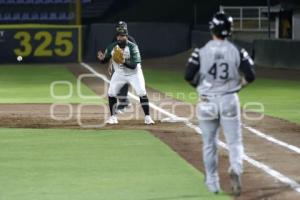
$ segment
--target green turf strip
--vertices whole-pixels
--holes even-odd
[[[263,104],[265,109],[265,114],[271,116],[283,119],[300,124],[300,81],[283,80],[273,79],[265,79],[259,78],[253,83],[248,86],[240,92],[240,96],[242,104],[242,106],[249,102],[259,102]],[[171,71],[152,69],[144,69],[146,84],[151,87],[166,93],[170,96],[174,97],[181,100],[192,103],[196,103],[197,99],[196,90],[190,86],[188,84],[184,79],[183,74],[177,71]]]
[[[265,114],[275,117],[284,119],[293,122],[300,124],[300,81],[283,80],[267,79],[259,79],[240,92],[240,95],[242,103],[251,102],[260,102],[264,104]]]
[[[113,131],[45,129],[0,129],[0,199],[12,200],[88,200],[174,200],[231,199],[223,193],[215,195],[208,192],[203,183],[203,175],[157,139],[144,131]]]
[[[95,100],[87,99],[79,97],[77,90],[77,82],[76,78],[65,66],[57,65],[29,65],[22,64],[18,65],[2,65],[0,68],[0,103],[54,103],[63,102],[70,103],[99,102],[100,99]],[[59,99],[51,97],[50,89],[50,85],[55,81],[67,81],[71,83],[72,87],[72,93],[70,97],[65,99]],[[54,94],[57,96],[64,96],[68,95],[69,91],[69,87],[66,85],[59,84],[54,87]],[[90,97],[95,95],[89,88],[82,84],[80,84],[82,94]]]

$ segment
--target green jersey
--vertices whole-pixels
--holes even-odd
[[[137,45],[129,41],[127,41],[127,43],[124,49],[123,48],[124,54],[124,56],[125,60],[131,62],[129,63],[137,64],[137,68],[135,69],[130,69],[124,65],[123,64],[119,64],[114,61],[112,61],[112,63],[115,73],[118,73],[124,75],[131,75],[137,73],[137,69],[141,67],[140,62],[141,64],[141,59],[140,52]],[[114,52],[114,48],[118,45],[117,42],[113,42],[106,48],[105,53],[105,59],[111,59]]]

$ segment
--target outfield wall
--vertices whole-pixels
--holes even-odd
[[[205,45],[211,38],[211,34],[208,31],[194,30],[192,31],[191,32],[191,39],[192,47],[201,47]]]
[[[270,67],[281,68],[299,68],[300,70],[300,58],[299,54],[300,48],[300,41],[290,40],[255,40],[254,43],[255,61],[258,66]]]
[[[17,56],[22,56],[25,63],[52,62],[81,62],[82,57],[84,61],[97,62],[97,52],[106,48],[111,43],[115,33],[115,24],[109,23],[97,24],[89,26],[75,26],[41,25],[32,24],[20,25],[10,25],[0,26],[0,43],[3,48],[0,49],[0,63],[13,63],[17,62]],[[142,58],[161,57],[172,55],[185,51],[193,47],[201,47],[212,38],[210,34],[205,28],[197,27],[193,30],[189,24],[175,23],[129,23],[129,34],[135,37],[141,52]],[[299,54],[300,46],[300,40],[271,40],[263,39],[253,40],[255,42],[240,40],[233,38],[233,42],[238,46],[245,48],[251,55],[255,57],[255,61],[258,66],[282,68],[300,68],[300,58]]]
[[[129,23],[128,26],[129,34],[133,36],[136,40],[138,44],[143,58],[167,56],[188,50],[191,46],[190,37],[190,27],[188,24],[172,23]],[[104,50],[111,42],[115,34],[115,24],[104,23],[106,24],[95,24],[91,25],[89,32],[85,41],[87,42],[87,50],[85,53],[84,58],[88,61],[97,61],[96,55],[99,50]]]
[[[191,33],[191,42],[192,47],[201,47],[205,45],[210,39],[211,41],[211,33],[207,31],[195,30],[194,29]],[[242,40],[237,39],[233,39],[232,41],[236,46],[244,48],[252,55],[253,53],[253,43]]]
[[[255,40],[251,42],[233,38],[232,41],[239,47],[245,48],[254,59],[257,66],[269,67],[274,68],[300,68],[300,58],[299,54],[300,48],[300,40],[288,40],[270,39],[272,40],[265,39]],[[211,37],[209,32],[195,30],[190,34],[192,34],[191,41],[193,47],[200,47],[204,45]]]

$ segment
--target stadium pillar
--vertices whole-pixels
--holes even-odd
[[[81,25],[81,0],[76,0],[76,23],[77,25]]]

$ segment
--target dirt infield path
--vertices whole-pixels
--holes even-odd
[[[56,120],[51,117],[51,105],[47,104],[0,104],[0,127],[6,127],[48,128],[85,128],[82,126],[89,126],[89,128],[114,129],[136,129],[149,130],[152,134],[160,139],[168,145],[182,157],[195,167],[203,172],[202,154],[201,153],[202,141],[200,136],[193,130],[180,123],[160,123],[159,120],[155,126],[145,126],[143,123],[143,115],[137,102],[133,102],[133,109],[126,114],[121,116],[121,120],[118,126],[96,126],[103,123],[108,113],[107,106],[92,105],[83,107],[75,104],[71,105],[73,111],[71,116],[68,107],[57,107],[54,110],[54,116],[58,118],[71,118],[64,120]],[[272,168],[293,179],[300,182],[300,173],[299,169],[300,159],[300,155],[273,144],[253,134],[244,129],[244,134],[245,150],[247,154],[258,161],[265,163]],[[293,191],[290,187],[277,181],[272,177],[245,162],[245,172],[243,176],[243,195],[239,199],[300,199],[300,194]],[[282,120],[266,117],[262,121],[256,122],[243,120],[244,123],[253,127],[283,141],[294,145],[300,147],[300,126]],[[189,110],[191,106],[166,96],[159,92],[149,88],[148,91],[151,101],[157,105],[161,105],[166,110],[173,112],[180,116],[185,117],[190,115]],[[226,150],[220,149],[220,160],[219,164],[222,188],[230,194],[230,191],[227,171],[228,167],[227,154]],[[103,85],[103,81],[96,79],[87,79],[83,82],[98,94],[102,94],[104,89]],[[79,65],[70,65],[69,68],[76,76],[89,72]],[[158,120],[165,117],[152,110],[152,114],[156,120]],[[104,67],[95,65],[95,69],[101,73],[106,73]],[[183,104],[175,110],[171,110],[174,103]],[[136,116],[132,121],[127,119],[128,115]],[[196,123],[195,118],[192,122]],[[152,63],[155,61],[148,61]]]

